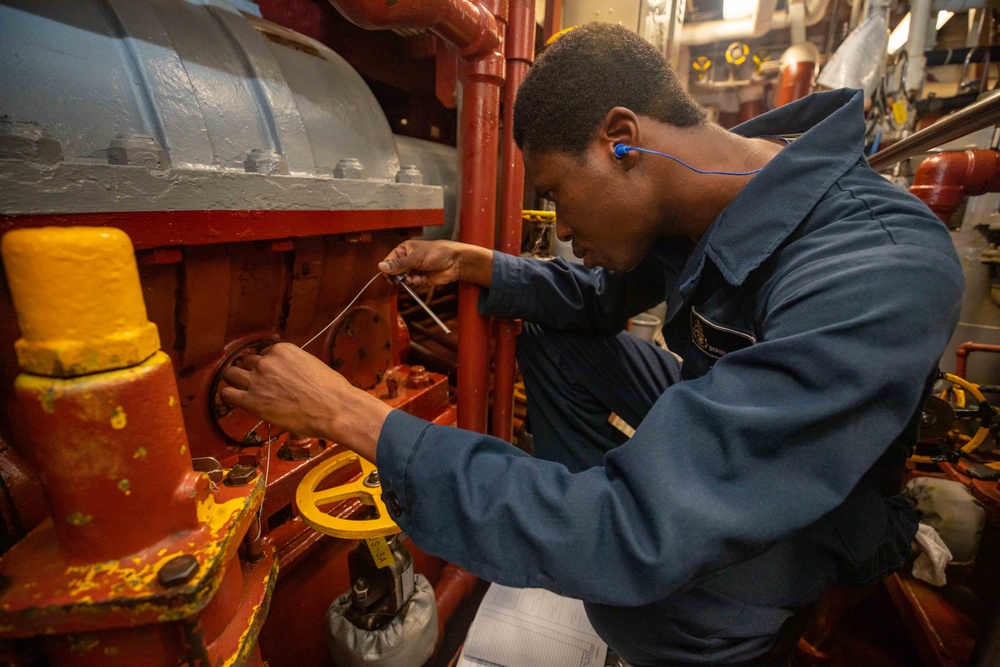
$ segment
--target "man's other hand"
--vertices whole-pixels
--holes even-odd
[[[378,269],[388,276],[406,273],[406,283],[412,286],[433,285],[445,285],[462,279],[488,288],[492,279],[492,250],[466,244],[449,241],[430,241],[408,240],[398,246],[378,265]]]

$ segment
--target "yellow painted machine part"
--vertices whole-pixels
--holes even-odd
[[[71,377],[133,366],[148,358],[161,347],[156,326],[148,321],[132,245],[127,235],[119,229],[96,227],[44,227],[9,231],[2,239],[2,256],[22,336],[15,345],[20,365],[25,372],[58,377]]]
[[[362,539],[396,534],[402,531],[392,519],[381,498],[381,487],[364,486],[364,481],[376,468],[372,463],[352,452],[348,451],[337,455],[319,464],[304,477],[296,490],[296,504],[304,521],[318,532],[345,539]],[[349,499],[357,499],[365,504],[376,508],[379,516],[375,519],[365,520],[355,520],[336,518],[325,513],[321,507]],[[360,463],[362,474],[359,479],[343,485],[321,490],[316,490],[331,474],[355,462]]]
[[[963,391],[971,394],[978,403],[986,403],[985,397],[979,390],[977,385],[953,374],[945,373],[943,378],[955,386],[956,401],[959,408],[964,408],[966,403]],[[989,433],[989,426],[981,425],[972,438],[961,447],[960,451],[967,454],[976,450],[985,440]],[[914,463],[937,463],[932,457],[921,455],[913,455],[908,460]],[[987,463],[987,467],[998,468],[998,463]],[[946,398],[948,392],[946,389],[940,397]]]

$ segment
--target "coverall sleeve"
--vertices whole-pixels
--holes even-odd
[[[683,256],[671,262],[670,253],[653,252],[633,272],[621,273],[598,268],[590,270],[562,259],[542,260],[516,257],[495,252],[491,288],[484,290],[479,302],[479,309],[482,315],[524,319],[554,329],[582,329],[605,333],[616,333],[624,328],[627,318],[655,305],[665,299],[664,274],[675,275],[683,265]],[[665,268],[663,263],[680,264]]]
[[[533,459],[498,439],[430,424],[395,410],[389,417],[378,442],[378,465],[398,523],[422,549],[463,566],[480,577],[512,586],[542,587],[595,603],[630,607],[657,601],[688,581],[744,559],[820,519],[839,505],[904,427],[920,401],[924,380],[933,370],[957,320],[963,280],[955,259],[915,246],[891,246],[813,262],[774,279],[760,305],[761,343],[724,355],[705,376],[669,387],[628,442],[608,453],[603,466],[572,475],[559,464]]]

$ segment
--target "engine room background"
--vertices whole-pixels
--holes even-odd
[[[891,28],[916,11],[954,14],[919,45],[927,61],[914,95],[903,82],[917,68],[895,52],[881,74],[867,143],[874,162],[952,110],[968,113],[980,130],[952,135],[879,169],[904,189],[929,180],[921,195],[950,227],[968,280],[962,320],[941,366],[986,387],[1000,383],[1000,257],[997,253],[1000,163],[956,177],[950,167],[921,177],[931,153],[962,155],[967,148],[995,156],[1000,105],[990,61],[1000,60],[994,12],[972,1],[761,0],[753,12],[732,18],[722,0],[483,0],[420,0],[395,24],[373,4],[349,0],[0,0],[0,234],[13,231],[0,288],[0,665],[331,665],[327,609],[341,595],[370,606],[377,597],[359,584],[366,537],[343,526],[372,519],[378,479],[334,443],[272,431],[219,399],[223,371],[278,340],[301,345],[357,385],[400,409],[436,423],[492,432],[527,449],[513,360],[516,324],[485,322],[474,313],[474,288],[420,292],[454,331],[443,335],[409,296],[375,277],[375,264],[407,237],[452,238],[535,257],[567,256],[552,232],[555,212],[525,186],[509,128],[514,90],[537,52],[561,29],[592,20],[622,22],[661,49],[714,120],[727,127],[816,90],[816,76],[866,16],[883,15]],[[983,602],[1000,588],[983,564],[974,602],[920,598],[906,582],[893,589],[910,647],[902,653],[888,638],[873,664],[904,664],[917,651],[925,664],[965,665],[988,619]],[[449,664],[484,585],[459,568],[389,538],[399,564],[377,596],[394,613],[425,577],[436,605],[430,666]],[[849,664],[816,657],[841,617],[834,613],[807,633],[798,664]],[[996,555],[1000,500],[997,483],[963,479],[990,511],[990,554]],[[133,360],[109,362],[104,354],[121,331],[142,341]],[[326,518],[309,519],[297,502],[310,483],[309,499]],[[91,236],[73,227],[122,229],[134,250],[118,235]],[[18,232],[50,227],[64,230],[24,237]],[[983,449],[993,457],[997,420]],[[345,315],[314,341],[309,341],[341,311]]]

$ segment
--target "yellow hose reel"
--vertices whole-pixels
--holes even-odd
[[[323,534],[346,539],[362,539],[389,536],[402,531],[393,520],[381,498],[381,489],[375,465],[351,451],[346,451],[320,463],[303,478],[296,491],[295,502],[304,521],[312,528]],[[378,518],[359,520],[332,517],[321,509],[331,504],[355,498],[377,510]],[[335,487],[320,489],[321,485],[333,474],[355,463],[361,464],[361,475],[358,479]]]

